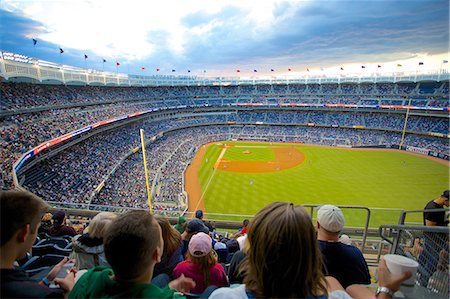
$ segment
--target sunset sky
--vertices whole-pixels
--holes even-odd
[[[389,71],[424,71],[448,68],[448,64],[443,65],[443,60],[449,60],[449,4],[447,0],[361,0],[349,1],[317,0],[313,1],[217,0],[172,0],[154,1],[78,0],[26,1],[2,0],[0,7],[0,50],[9,51],[58,63],[101,70],[116,71],[116,62],[120,62],[119,71],[124,73],[149,75],[160,74],[221,76],[236,75],[240,76],[297,74],[326,72],[331,73],[347,72],[354,73]],[[38,42],[33,45],[33,37]],[[65,50],[61,55],[59,48]]]

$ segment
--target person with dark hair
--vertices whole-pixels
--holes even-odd
[[[153,216],[144,210],[134,210],[118,216],[107,228],[104,238],[104,250],[106,258],[112,269],[100,266],[89,270],[80,277],[68,298],[96,298],[107,297],[130,298],[172,298],[176,296],[175,291],[184,292],[193,288],[195,284],[193,280],[184,276],[172,281],[166,287],[161,288],[149,282],[153,275],[155,264],[161,261],[164,243],[160,226]]]
[[[190,240],[192,236],[199,232],[203,232],[207,234],[209,233],[209,229],[204,225],[202,220],[195,218],[189,221],[186,225],[185,230],[181,235],[182,241],[182,254],[183,258],[185,257],[188,250],[189,239]]]
[[[224,268],[218,261],[217,255],[212,249],[212,239],[207,233],[199,232],[190,238],[189,249],[187,253],[187,259],[176,266],[173,272],[174,279],[184,274],[185,276],[193,279],[196,285],[191,291],[192,293],[201,294],[208,286],[213,285],[219,287],[228,286],[228,280]]]
[[[1,232],[0,236],[1,242],[1,291],[0,293],[2,298],[29,298],[62,297],[70,291],[74,284],[74,273],[70,271],[64,279],[55,278],[56,276],[66,262],[66,258],[54,267],[41,282],[37,282],[28,276],[26,272],[14,268],[14,262],[19,259],[22,259],[31,248],[36,239],[41,218],[49,207],[45,202],[30,192],[15,190],[8,191],[0,191],[1,225]],[[60,288],[48,288],[50,281],[54,281]]]
[[[435,212],[431,211],[426,211],[433,209],[442,209],[449,206],[449,190],[445,190],[440,196],[439,198],[429,201],[424,208],[423,219],[423,224],[427,226],[447,226],[449,222],[446,218],[445,212],[444,210]]]
[[[340,208],[333,205],[323,205],[318,209],[316,226],[318,243],[323,259],[323,269],[324,273],[337,279],[344,288],[353,284],[371,284],[371,278],[367,264],[362,253],[356,246],[345,244],[339,241],[339,235],[344,226],[344,216]]]
[[[202,221],[204,225],[208,228],[209,232],[213,232],[214,228],[211,222],[207,221],[203,219],[204,215],[203,211],[201,210],[197,210],[195,213],[195,218],[196,218]]]
[[[308,213],[303,207],[283,202],[275,202],[268,205],[258,212],[250,223],[248,231],[246,258],[242,263],[242,271],[244,275],[244,284],[233,288],[219,288],[211,294],[210,299],[227,298],[310,298],[336,298],[347,299],[351,298],[345,291],[336,279],[324,276],[321,270],[321,254],[318,247],[315,228]],[[401,282],[409,277],[411,273],[399,276],[383,275],[390,272],[383,272],[379,280],[385,283],[379,298],[389,298],[382,292],[390,287],[390,291],[398,290]]]
[[[155,265],[153,276],[154,277],[162,273],[166,274],[170,277],[172,277],[172,272],[176,265],[184,260],[184,259],[181,253],[182,250],[181,237],[180,233],[174,228],[170,224],[170,223],[166,218],[162,217],[156,217],[162,231],[162,237],[164,241],[163,255],[160,262]]]
[[[174,228],[181,234],[185,231],[186,221],[185,217],[184,216],[180,216],[179,215],[177,224],[175,224]]]
[[[53,220],[53,226],[48,229],[48,234],[51,236],[62,236],[67,235],[72,237],[76,235],[76,231],[70,226],[66,226],[66,215],[64,211],[60,210],[54,213],[52,218]]]
[[[424,232],[423,237],[423,249],[418,260],[419,265],[418,270],[418,281],[421,286],[426,287],[432,274],[437,270],[437,268],[440,252],[443,250],[449,252],[449,237],[448,233]],[[448,214],[447,217],[444,208],[449,206],[449,190],[444,190],[438,199],[432,200],[424,207],[423,218],[423,224],[430,227],[437,226],[448,226]],[[437,211],[432,211],[432,210],[440,209]]]

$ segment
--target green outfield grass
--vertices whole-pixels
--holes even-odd
[[[402,152],[390,151],[363,151],[305,145],[283,145],[284,146],[293,146],[305,154],[305,162],[293,168],[274,172],[260,173],[242,173],[228,172],[212,169],[222,149],[215,145],[209,146],[198,174],[204,194],[203,198],[206,212],[210,213],[252,215],[269,203],[275,201],[287,201],[299,204],[318,204],[355,205],[373,208],[388,208],[409,210],[422,209],[428,201],[439,196],[443,190],[448,189],[449,181],[449,167],[429,159]],[[252,154],[244,154],[245,148],[228,148],[222,159],[268,161],[275,157],[268,143],[266,148],[247,148]],[[373,210],[370,223],[370,227],[377,227],[381,224],[392,224],[397,222],[400,210]],[[366,216],[365,211],[344,211],[347,226],[363,226]],[[226,143],[241,146],[265,145],[261,143],[228,142]],[[409,218],[407,220],[421,222],[421,214]]]

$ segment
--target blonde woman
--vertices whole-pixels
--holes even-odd
[[[73,250],[70,256],[70,258],[76,259],[76,266],[77,270],[89,269],[98,266],[109,266],[104,255],[103,239],[106,228],[117,215],[111,212],[101,212],[93,218],[83,234],[75,236],[72,240],[72,246]]]

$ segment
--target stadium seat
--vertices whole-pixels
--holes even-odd
[[[33,257],[38,256],[42,256],[48,254],[53,254],[55,250],[54,246],[56,245],[52,244],[45,244],[43,245],[34,245],[32,248],[32,255]]]
[[[45,254],[47,255],[39,256],[34,256],[27,262],[22,266],[20,267],[21,269],[26,271],[40,268],[45,267],[51,267],[55,265],[65,258],[65,256],[61,255],[49,254]]]
[[[72,249],[70,248],[68,249],[59,247],[58,245],[54,245],[54,251],[53,253],[58,255],[69,256],[72,251]]]
[[[69,242],[66,238],[60,237],[49,237],[49,238],[41,240],[40,242],[35,245],[46,245],[48,244],[57,245],[61,248],[65,248],[68,244],[69,246]]]

